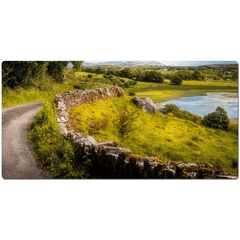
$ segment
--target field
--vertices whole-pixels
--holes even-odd
[[[206,163],[221,166],[224,171],[237,175],[236,163],[238,162],[238,136],[233,133],[220,130],[216,130],[205,127],[187,120],[169,117],[158,112],[154,115],[146,113],[136,107],[127,96],[123,98],[115,98],[99,102],[77,106],[71,109],[70,114],[76,121],[74,128],[87,134],[94,136],[97,141],[117,141],[121,147],[130,148],[135,154],[139,154],[145,156],[155,156],[159,157],[164,161],[181,161],[199,163]],[[138,116],[133,127],[137,129],[126,137],[120,136],[116,127],[113,123],[118,119],[121,109],[123,105],[128,106],[127,111],[130,113],[136,111]]]
[[[149,83],[140,82],[133,88],[125,89],[126,92],[135,92],[136,96],[140,96],[147,97],[151,98],[155,103],[164,102],[172,99],[176,99],[184,97],[196,96],[200,96],[205,95],[209,92],[238,92],[238,83],[234,82],[227,82],[205,81],[183,81],[183,85],[170,85],[168,80],[165,80],[163,84]]]
[[[119,78],[114,76],[113,75],[112,80],[105,78],[103,74],[97,74],[91,73],[91,78],[88,77],[89,73],[85,72],[77,72],[75,73],[65,70],[64,74],[65,76],[65,80],[63,84],[58,84],[54,83],[51,85],[51,89],[44,91],[39,90],[33,87],[29,88],[7,89],[2,89],[2,108],[32,102],[52,100],[55,98],[55,95],[62,92],[71,91],[75,89],[89,89],[102,87],[106,87],[112,85],[119,85]],[[189,96],[204,95],[208,92],[238,92],[238,83],[229,81],[183,81],[183,84],[179,86],[169,84],[169,80],[165,80],[162,84],[138,82],[136,86],[130,86],[128,89],[123,87],[127,96],[129,92],[134,92],[138,96],[149,97],[156,103]],[[130,79],[120,78],[126,82],[130,82]]]
[[[72,91],[75,89],[83,89],[85,88],[90,89],[100,87],[105,87],[110,85],[108,84],[96,84],[89,82],[80,83],[80,79],[76,77],[72,74],[69,74],[64,83],[60,84],[54,83],[51,84],[51,88],[45,91],[40,90],[34,87],[26,88],[20,88],[12,89],[6,88],[2,89],[2,108],[9,107],[22,104],[33,102],[44,101],[52,100],[55,99],[55,95],[62,92]]]

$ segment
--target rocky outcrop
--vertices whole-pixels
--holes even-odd
[[[124,96],[124,91],[119,87],[110,87],[108,88],[99,88],[91,90],[78,90],[70,92],[58,94],[55,98],[58,106],[56,117],[62,133],[66,134],[71,137],[74,141],[80,145],[83,152],[89,151],[89,157],[93,166],[94,176],[101,178],[142,178],[179,179],[237,179],[237,177],[228,174],[224,172],[218,167],[208,164],[198,164],[187,162],[162,162],[161,158],[151,157],[146,157],[138,155],[132,153],[130,149],[119,147],[117,142],[113,141],[110,141],[98,143],[92,136],[85,136],[80,132],[68,128],[67,124],[69,120],[68,109],[76,104],[92,103],[92,102],[110,98]],[[153,114],[157,110],[151,99],[147,98],[143,99],[139,97],[133,98],[133,102],[141,107],[143,111]]]
[[[140,97],[134,97],[132,100],[134,104],[137,104],[135,105],[140,106],[143,111],[148,113],[153,114],[156,112],[156,107],[155,105],[151,99],[147,97],[144,98]]]

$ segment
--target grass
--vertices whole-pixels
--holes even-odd
[[[44,101],[55,99],[55,95],[61,92],[69,91],[73,90],[73,87],[69,85],[61,84],[53,84],[51,90],[47,91],[41,91],[33,87],[28,89],[20,88],[12,90],[10,89],[4,89],[2,93],[2,108],[9,107],[17,105],[22,104],[33,102]]]
[[[86,82],[87,83],[79,83],[79,81],[75,80],[70,80],[68,81],[67,81],[62,84],[55,84],[57,83],[52,84],[52,89],[47,91],[43,91],[39,90],[38,89],[33,87],[29,88],[20,88],[12,90],[13,89],[3,89],[2,94],[2,108],[4,108],[22,104],[33,102],[52,100],[55,99],[55,95],[59,93],[64,92],[72,91],[75,89],[89,89],[105,87],[110,86],[109,84],[94,84]]]
[[[42,108],[32,120],[30,124],[30,132],[29,137],[32,143],[40,165],[42,169],[48,170],[52,172],[52,177],[55,178],[80,179],[90,177],[86,166],[89,164],[89,160],[83,156],[79,155],[79,145],[73,142],[70,138],[65,135],[60,133],[60,130],[55,116],[56,112],[56,106],[53,101],[49,101],[44,103]]]
[[[238,92],[238,86],[236,82],[227,82],[205,81],[183,81],[183,85],[175,85],[165,84],[169,80],[165,80],[165,83],[161,84],[152,83],[140,82],[133,88],[126,89],[127,92],[135,92],[137,96],[149,97],[156,103],[164,102],[172,99],[176,99],[184,97],[199,96],[203,96],[210,92]]]
[[[139,109],[139,116],[135,124],[137,130],[127,138],[123,138],[118,135],[117,131],[114,127],[113,123],[116,119],[120,106],[127,105],[129,113],[138,109],[127,96],[123,98],[115,98],[91,104],[86,104],[72,108],[69,114],[77,120],[75,128],[87,134],[94,136],[97,141],[117,141],[121,147],[130,148],[135,154],[139,154],[145,156],[155,156],[159,157],[164,161],[180,161],[218,165],[222,167],[223,171],[233,174],[237,174],[236,162],[238,162],[238,136],[232,132],[210,129],[187,120],[169,117],[158,112],[154,115],[148,114]]]

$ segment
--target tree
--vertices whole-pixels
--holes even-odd
[[[153,70],[148,70],[150,71],[145,71],[145,72],[142,78],[142,81],[146,82],[150,82],[163,83],[164,81],[163,77],[161,73],[161,72]]]
[[[195,70],[193,74],[193,79],[198,80],[204,80],[205,78],[204,74],[197,70]]]
[[[170,80],[171,82],[171,84],[176,85],[181,85],[182,84],[182,80],[180,76],[177,75],[173,76],[174,77]]]
[[[120,106],[119,105],[117,116],[115,120],[113,121],[113,125],[118,134],[123,138],[127,137],[134,132],[137,128],[135,124],[135,120],[136,122],[139,116],[139,110],[131,111],[127,108],[127,104],[125,104]]]
[[[208,127],[216,129],[228,130],[230,122],[229,118],[228,117],[227,113],[223,108],[219,107],[217,107],[215,111],[215,112],[210,113],[206,116],[204,116],[204,118],[202,122],[202,124]]]
[[[49,76],[53,78],[55,82],[62,83],[64,79],[63,74],[63,69],[67,67],[69,63],[72,64],[74,70],[80,70],[82,65],[83,61],[6,61],[2,63],[2,83],[4,87],[8,87],[13,88],[20,86],[22,86],[25,81],[31,79],[39,78],[44,78],[45,75]],[[23,85],[27,86],[26,84]]]

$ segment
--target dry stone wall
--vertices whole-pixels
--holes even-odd
[[[112,87],[100,88],[89,90],[77,90],[56,95],[55,99],[58,107],[56,117],[60,127],[61,133],[66,134],[82,147],[82,152],[90,152],[91,161],[95,170],[95,176],[101,178],[150,178],[173,179],[234,179],[238,178],[224,172],[218,167],[208,164],[198,164],[187,162],[162,162],[161,159],[154,157],[144,157],[132,153],[130,149],[119,147],[117,142],[111,141],[98,143],[92,136],[84,136],[81,132],[73,130],[68,126],[69,116],[68,111],[71,106],[87,103],[91,103],[95,101],[99,101],[115,97],[120,97],[124,96],[124,92],[122,88],[113,86]],[[145,111],[151,113],[155,113],[156,110],[154,106],[152,108],[152,101],[148,99],[143,100],[139,98],[135,98],[133,102],[141,107]]]

